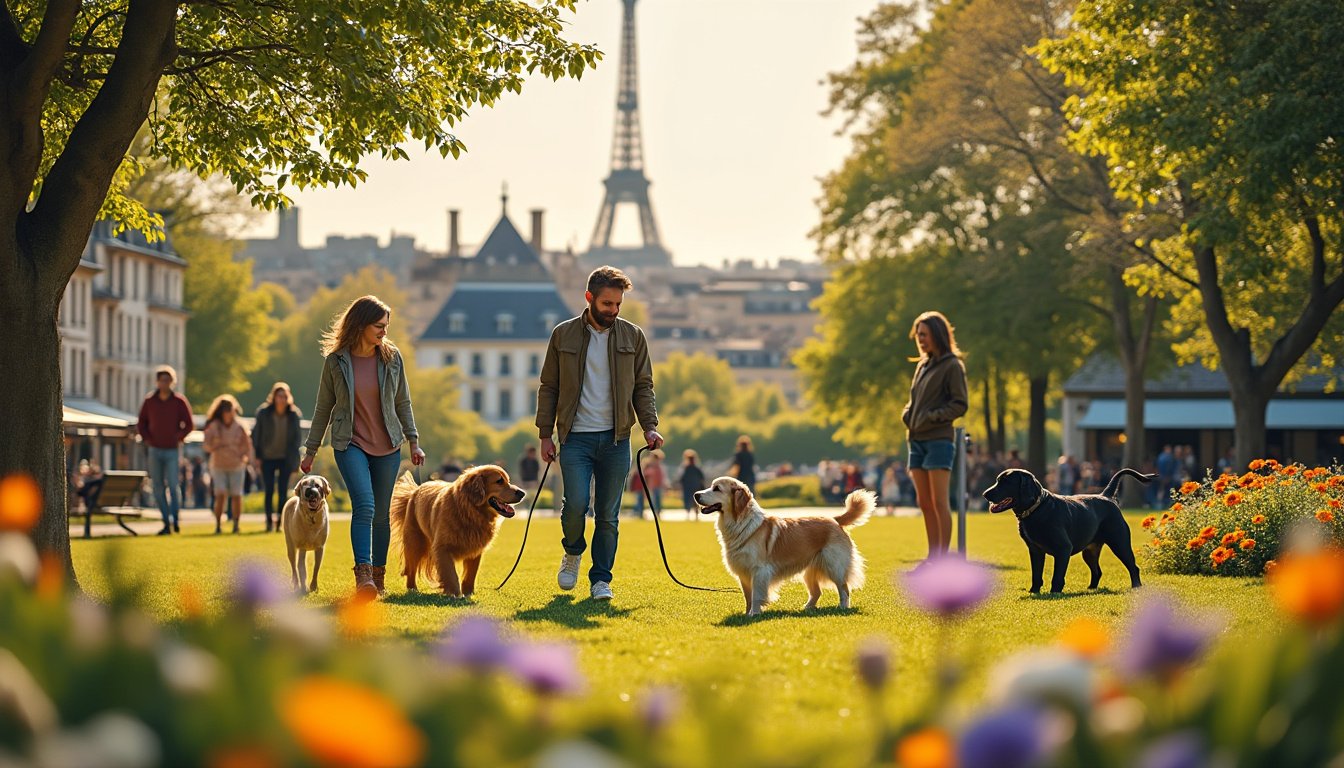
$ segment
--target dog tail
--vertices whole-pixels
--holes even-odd
[[[1101,495],[1109,498],[1114,499],[1120,487],[1122,479],[1126,476],[1131,476],[1141,481],[1146,484],[1157,478],[1158,474],[1152,474],[1146,475],[1130,468],[1120,468],[1113,476],[1103,491]]]
[[[876,505],[876,495],[873,491],[860,489],[852,492],[846,497],[845,512],[834,519],[844,528],[861,526],[867,521]]]
[[[410,471],[406,471],[398,479],[394,487],[391,502],[389,515],[392,529],[397,532],[403,527],[407,513],[410,498],[418,487]]]

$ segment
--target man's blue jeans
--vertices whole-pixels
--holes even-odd
[[[161,513],[165,527],[170,527],[178,521],[181,498],[178,480],[180,452],[179,448],[165,449],[150,446],[148,450],[149,474],[155,502]]]
[[[389,510],[392,494],[401,460],[400,450],[385,456],[371,456],[352,443],[345,451],[334,451],[336,462],[350,496],[352,511],[351,540],[355,563],[385,567],[390,538]]]
[[[589,572],[590,583],[611,582],[618,541],[618,517],[625,480],[631,464],[629,437],[616,442],[614,429],[600,432],[569,433],[559,451],[559,460],[565,494],[562,512],[563,549],[569,555],[581,555],[586,549],[585,533],[586,513],[590,500],[590,481],[593,486],[595,523],[592,546],[592,565]]]

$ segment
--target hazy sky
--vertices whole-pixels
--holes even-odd
[[[640,93],[646,172],[652,182],[651,199],[664,242],[677,264],[718,263],[727,258],[814,257],[814,247],[807,234],[817,221],[818,178],[839,164],[849,143],[833,134],[838,121],[820,116],[826,104],[825,76],[854,61],[856,19],[878,5],[878,0],[640,0],[637,6]],[[358,187],[291,193],[300,209],[302,241],[319,246],[328,234],[375,235],[383,242],[392,231],[413,235],[422,247],[443,251],[447,240],[447,208],[461,209],[463,244],[479,243],[499,216],[501,183],[508,182],[510,216],[526,238],[529,233],[529,208],[546,209],[545,246],[586,250],[597,216],[610,156],[619,60],[620,0],[581,0],[567,37],[599,45],[606,58],[579,81],[532,78],[520,94],[507,94],[493,109],[479,108],[454,130],[469,150],[457,161],[409,147],[410,162],[367,161],[368,182]],[[638,231],[633,207],[618,208],[616,236],[627,245]],[[250,233],[261,237],[274,232],[274,217],[267,217]]]

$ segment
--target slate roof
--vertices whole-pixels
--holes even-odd
[[[1147,381],[1144,389],[1149,396],[1227,396],[1229,389],[1225,374],[1220,370],[1210,370],[1197,362],[1173,368]],[[1067,395],[1124,395],[1124,371],[1118,360],[1107,355],[1094,355],[1077,371],[1064,382],[1063,389]],[[1324,394],[1331,377],[1324,375],[1310,375],[1302,378],[1288,393],[1293,394]],[[1344,382],[1344,369],[1336,370],[1334,379]]]
[[[461,281],[494,282],[545,282],[553,285],[553,279],[533,248],[521,235],[505,213],[472,258],[463,260],[463,270],[460,277]]]

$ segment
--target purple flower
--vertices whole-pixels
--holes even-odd
[[[1035,709],[1002,709],[975,722],[962,733],[958,746],[958,765],[964,768],[1026,768],[1038,762],[1042,756],[1045,740],[1043,716]]]
[[[1186,731],[1173,734],[1155,742],[1149,746],[1141,753],[1138,765],[1142,768],[1201,768],[1209,763],[1204,747],[1203,740],[1198,733]]]
[[[645,693],[640,705],[640,717],[650,730],[659,730],[671,720],[680,706],[680,697],[674,689],[664,686],[658,686],[648,689]]]
[[[981,603],[993,593],[995,585],[993,576],[987,568],[954,555],[944,555],[928,560],[902,576],[905,591],[916,605],[925,611],[945,617],[968,611]]]
[[[876,691],[882,689],[888,678],[890,669],[889,656],[889,649],[886,643],[877,638],[870,638],[859,646],[856,652],[856,666],[859,677],[871,690]]]
[[[263,563],[253,560],[240,560],[234,567],[229,595],[230,600],[239,607],[252,611],[275,604],[289,598],[289,592],[285,584]]]
[[[1194,661],[1202,655],[1217,629],[1208,622],[1191,622],[1188,618],[1178,617],[1169,598],[1155,597],[1144,600],[1134,614],[1128,633],[1128,642],[1121,648],[1117,666],[1123,673],[1131,675],[1158,675],[1172,672]]]
[[[578,669],[573,649],[568,645],[556,643],[528,643],[513,645],[507,657],[507,665],[513,675],[537,693],[544,695],[560,695],[578,692],[583,686],[583,679]]]
[[[510,648],[508,641],[503,638],[500,625],[495,619],[479,615],[467,615],[447,629],[437,648],[437,656],[446,661],[476,671],[485,671],[504,665],[508,659]]]

